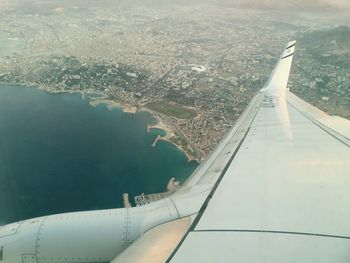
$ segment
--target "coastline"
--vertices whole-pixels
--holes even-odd
[[[188,161],[195,161],[200,163],[200,160],[184,147],[181,144],[177,143],[172,139],[179,135],[174,132],[174,128],[164,122],[162,118],[162,114],[159,113],[145,107],[136,107],[136,106],[126,102],[118,101],[112,99],[108,99],[105,94],[100,93],[101,97],[93,97],[89,96],[89,91],[73,90],[67,90],[54,88],[47,86],[43,85],[39,85],[32,83],[10,83],[0,82],[0,85],[10,85],[34,88],[45,91],[52,94],[66,93],[71,94],[79,93],[84,99],[87,95],[89,99],[89,103],[93,108],[103,103],[110,111],[114,108],[119,108],[125,113],[129,113],[134,114],[140,111],[146,111],[156,120],[156,124],[153,125],[149,124],[147,126],[147,130],[149,133],[151,129],[159,129],[164,131],[165,135],[157,137],[154,147],[155,147],[157,141],[163,141],[175,145],[186,157]]]
[[[181,182],[186,181],[197,167],[197,162],[187,162],[185,156],[172,145],[160,141],[156,149],[150,146],[157,134],[166,135],[162,130],[152,130],[147,134],[147,124],[155,124],[155,120],[150,115],[143,112],[135,114],[125,114],[118,108],[109,111],[105,105],[100,105],[96,108],[90,106],[88,98],[82,100],[80,94],[51,94],[43,90],[15,85],[1,85],[0,90],[1,108],[0,112],[2,140],[5,144],[0,144],[0,153],[17,153],[1,163],[0,182],[6,187],[0,196],[1,200],[14,200],[18,194],[17,186],[21,184],[21,191],[27,198],[19,200],[14,211],[11,202],[4,202],[5,206],[0,206],[0,221],[9,223],[39,216],[43,213],[57,213],[57,206],[46,198],[54,193],[60,201],[60,209],[72,210],[97,209],[123,207],[123,193],[129,193],[130,202],[138,195],[164,192],[170,179],[175,178]],[[71,190],[68,197],[65,188],[73,189],[83,181],[79,189],[80,200]],[[94,198],[90,199],[92,188],[102,199],[95,202]],[[46,191],[33,192],[33,185]],[[46,203],[43,209],[43,203],[37,198],[39,194]],[[28,203],[29,199],[34,201]]]
[[[200,163],[200,160],[194,156],[187,150],[181,145],[176,143],[172,140],[170,140],[176,136],[176,134],[173,128],[169,125],[168,125],[163,121],[160,113],[154,112],[154,111],[144,107],[143,107],[139,110],[142,111],[146,111],[150,113],[152,117],[156,118],[156,124],[152,125],[148,125],[147,130],[149,131],[152,129],[159,129],[165,132],[165,135],[158,138],[157,141],[161,140],[172,144],[176,146],[178,149],[184,153],[188,161],[195,161],[199,163]]]
[[[102,104],[106,105],[109,110],[113,109],[114,108],[119,108],[125,113],[133,113],[133,114],[137,112],[137,108],[134,106],[127,104],[123,104],[114,100],[104,98],[100,98],[94,99],[90,98],[90,105],[94,107],[99,106],[97,105]]]
[[[156,124],[153,125],[149,124],[147,126],[147,130],[149,133],[151,129],[159,129],[165,132],[165,135],[157,137],[152,147],[156,146],[157,141],[163,141],[175,145],[180,151],[184,153],[188,161],[195,161],[200,163],[200,160],[194,156],[187,150],[181,145],[174,142],[174,141],[170,140],[176,136],[173,128],[165,123],[162,118],[162,114],[159,113],[145,107],[137,107],[129,103],[118,101],[112,99],[102,98],[90,98],[90,105],[94,107],[100,104],[106,105],[109,110],[114,109],[112,108],[117,108],[121,109],[125,113],[129,113],[134,114],[140,111],[144,111],[149,113],[156,121]],[[78,92],[81,93],[83,92]]]

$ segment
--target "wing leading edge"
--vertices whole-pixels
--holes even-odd
[[[247,114],[238,125],[248,127],[241,142],[222,177],[205,202],[188,232],[167,262],[320,262],[350,262],[350,207],[348,203],[350,199],[350,162],[349,135],[343,131],[350,131],[350,122],[339,117],[333,122],[330,117],[294,96],[286,89],[295,46],[294,40],[286,46],[267,84],[258,95],[249,111],[254,114]]]

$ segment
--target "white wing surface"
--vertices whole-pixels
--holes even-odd
[[[223,170],[187,233],[169,258],[167,262],[247,262],[251,263],[274,262],[350,262],[350,121],[337,117],[331,117],[300,99],[288,91],[287,84],[295,46],[295,42],[290,42],[283,52],[267,84],[254,99],[247,112],[235,128],[237,132],[231,139],[237,138],[238,145],[230,159],[223,166]]]
[[[287,84],[296,42],[290,42],[283,52],[267,84],[253,99],[232,129],[180,189],[162,199],[143,206],[59,214],[26,220],[0,227],[0,263],[104,262],[123,263],[148,262],[152,263],[169,262],[239,262],[260,263],[323,262],[350,263],[350,122],[344,119],[328,115],[303,101],[288,91]]]

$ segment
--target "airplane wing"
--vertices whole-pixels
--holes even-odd
[[[26,220],[0,227],[0,263],[61,262],[104,262],[119,263],[152,262],[247,262],[251,263],[276,262],[350,262],[350,122],[342,118],[328,115],[300,99],[287,90],[287,84],[296,42],[290,42],[284,50],[267,84],[252,100],[233,128],[222,140],[210,155],[198,167],[182,187],[170,195],[141,206],[124,208],[59,214]]]
[[[251,263],[274,262],[350,262],[350,122],[342,118],[329,116],[292,94],[287,88],[287,84],[295,47],[295,40],[286,46],[267,84],[254,98],[231,132],[226,136],[210,156],[200,166],[185,184],[182,192],[176,193],[172,199],[179,212],[193,205],[193,197],[181,203],[177,198],[187,191],[191,193],[198,187],[203,189],[201,197],[194,199],[200,205],[187,227],[182,223],[184,234],[174,236],[174,229],[178,229],[181,221],[170,222],[163,226],[163,234],[159,235],[160,231],[147,233],[126,250],[115,262],[165,262],[156,258],[160,253],[171,252],[166,262],[247,262]],[[162,249],[169,239],[179,244]]]
[[[335,262],[350,262],[350,121],[337,117],[331,117],[303,101],[288,91],[287,84],[296,42],[290,42],[281,56],[265,88],[261,90],[249,114],[242,123],[245,133],[235,154],[209,195],[186,235],[168,260],[168,262]]]

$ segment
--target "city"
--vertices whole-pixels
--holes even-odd
[[[289,40],[296,39],[300,45],[295,60],[295,69],[291,74],[290,89],[301,97],[331,114],[350,118],[350,74],[347,62],[330,64],[315,56],[315,49],[310,47],[314,40],[319,41],[324,34],[328,36],[317,51],[322,55],[329,42],[342,47],[342,56],[350,56],[349,38],[339,36],[350,36],[350,28],[345,26],[335,29],[324,26],[320,20],[317,27],[307,19],[288,23],[289,18],[271,17],[266,12],[250,9],[216,9],[205,6],[177,6],[171,12],[160,5],[154,8],[141,5],[133,8],[127,5],[115,6],[109,9],[96,7],[86,8],[75,6],[43,6],[42,10],[28,11],[20,14],[12,8],[2,11],[1,21],[3,25],[0,41],[5,47],[0,52],[0,82],[33,86],[45,89],[50,92],[78,92],[90,98],[92,106],[103,102],[111,107],[118,106],[131,113],[141,110],[149,111],[159,122],[155,127],[164,129],[168,134],[161,138],[173,143],[187,154],[189,160],[203,160],[236,121],[254,94],[263,87],[279,55],[281,49]],[[324,56],[336,56],[331,51]],[[249,20],[252,15],[256,20]]]

